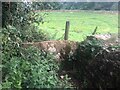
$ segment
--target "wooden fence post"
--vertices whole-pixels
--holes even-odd
[[[66,21],[65,32],[64,40],[68,40],[68,35],[70,26],[70,22],[68,21]]]

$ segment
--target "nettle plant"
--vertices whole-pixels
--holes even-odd
[[[4,74],[4,80],[3,85],[2,83],[3,88],[70,88],[72,86],[69,81],[71,79],[67,77],[69,76],[64,76],[63,80],[62,78],[61,80],[57,73],[59,70],[59,64],[60,63],[56,62],[55,58],[53,58],[53,56],[44,52],[45,51],[38,50],[38,49],[34,47],[30,47],[26,49],[21,51],[22,55],[21,57],[15,57],[17,56],[12,57],[9,61],[7,61],[6,60],[5,55],[3,55],[3,61],[6,61],[6,63],[4,65],[3,70],[7,72],[5,73]]]

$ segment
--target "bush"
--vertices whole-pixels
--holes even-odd
[[[15,28],[10,26],[9,25],[7,29],[2,29],[2,41],[1,39],[2,43],[2,51],[5,55],[7,59],[8,60],[14,56],[20,56],[20,52],[21,42],[22,42],[21,37],[20,39],[21,33]]]
[[[120,85],[120,55],[119,48],[107,47],[104,46],[100,41],[93,37],[89,37],[84,41],[79,44],[78,49],[77,49],[75,54],[74,54],[76,59],[73,60],[74,65],[77,72],[76,74],[79,82],[82,84],[80,84],[81,86],[79,87],[96,88],[120,88],[119,83]]]
[[[43,30],[37,31],[39,30],[38,28],[38,24],[40,27],[40,24],[43,24],[45,22],[44,19],[46,15],[46,14],[39,13],[35,13],[35,11],[37,3],[25,2],[27,3],[23,2],[9,2],[11,3],[6,2],[2,2],[2,14],[3,12],[2,20],[3,22],[2,27],[5,28],[11,32],[12,32],[11,27],[8,27],[8,25],[11,25],[13,30],[13,27],[15,27],[14,30],[16,29],[17,31],[15,32],[19,33],[19,38],[24,42],[40,41],[47,40],[49,39],[49,36],[44,33]]]
[[[10,8],[8,3],[3,3],[3,12],[5,15],[4,19],[3,20],[3,27],[6,28],[2,30],[2,48],[0,46],[0,48],[3,51],[0,54],[2,57],[2,66],[3,64],[2,71],[2,78],[3,82],[2,84],[2,88],[20,88],[18,89],[25,88],[52,88],[56,87],[57,88],[61,88],[70,87],[71,85],[68,81],[69,79],[66,75],[63,80],[59,78],[57,73],[59,69],[59,65],[53,57],[53,56],[38,49],[34,47],[31,47],[26,49],[21,47],[21,43],[24,42],[28,42],[39,41],[48,40],[49,36],[45,34],[42,30],[38,31],[38,27],[34,25],[44,23],[43,16],[39,15],[40,14],[35,14],[33,6],[34,5],[29,2],[27,3],[9,3],[11,4],[11,8]],[[9,16],[11,16],[11,20],[7,20],[9,19]],[[10,10],[10,11],[7,9],[8,7]],[[1,35],[1,31],[0,34]]]
[[[23,32],[22,33],[21,37],[19,38],[21,38],[23,42],[34,42],[43,41],[50,40],[50,38],[49,34],[44,32],[44,30],[38,28],[38,26],[32,25],[28,28],[29,29]]]
[[[54,58],[50,54],[46,54],[45,52],[37,50],[37,48],[31,47],[25,50],[24,49],[23,56],[21,57],[12,57],[8,62],[6,59],[4,54],[3,57],[3,61],[6,62],[4,65],[3,69],[4,71],[3,79],[4,83],[2,84],[4,88],[5,86],[6,88],[6,84],[10,86],[7,87],[16,88],[62,88],[69,87],[72,85],[68,82],[69,80],[69,78],[67,77],[62,80],[63,79],[60,79],[57,73],[59,69],[59,65]]]
[[[62,88],[69,87],[72,85],[68,82],[69,80],[68,76],[65,76],[64,79],[60,79],[57,73],[59,69],[59,65],[53,57],[53,55],[49,55],[51,54],[45,52],[41,50],[38,50],[38,48],[32,47],[26,48],[26,49],[21,47],[22,40],[20,39],[20,35],[21,33],[15,28],[9,27],[8,29],[4,29],[2,32],[2,53],[0,54],[2,57],[2,63],[3,67],[2,68],[2,81],[3,79],[2,87],[5,88],[56,88]]]
[[[21,53],[19,53],[20,49],[19,48],[21,47],[21,43],[24,41],[25,42],[41,41],[49,39],[48,38],[48,36],[43,32],[42,31],[40,32],[35,31],[34,26],[32,27],[34,28],[32,28],[26,31],[29,31],[27,32],[22,32],[15,28],[16,27],[8,26],[7,29],[3,29],[2,32],[2,44],[3,52],[7,54],[11,54],[10,55],[9,57],[13,55],[17,56]],[[23,35],[24,34],[26,35]]]
[[[104,46],[104,43],[98,40],[98,39],[91,36],[90,35],[87,39],[79,43],[78,47],[73,55],[67,55],[69,56],[66,60],[61,63],[63,63],[61,67],[62,67],[62,71],[64,70],[63,74],[64,73],[67,73],[71,78],[76,87],[85,88],[97,88],[101,89],[108,88],[120,88],[120,57],[120,47],[119,45],[115,46],[110,46],[108,47]]]

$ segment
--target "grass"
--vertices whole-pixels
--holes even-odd
[[[70,27],[69,36],[69,40],[78,41],[80,41],[84,39],[87,35],[91,35],[97,25],[97,28],[98,26],[97,33],[101,33],[101,34],[110,32],[111,33],[117,33],[118,31],[118,18],[117,14],[104,13],[100,13],[91,11],[82,11],[78,12],[47,12],[48,14],[46,18],[45,19],[46,22],[45,23],[40,25],[39,27],[44,30],[44,31],[49,33],[53,38],[54,39],[56,40],[61,38],[62,40],[64,36],[63,37],[65,30],[65,25],[66,21],[70,21]]]

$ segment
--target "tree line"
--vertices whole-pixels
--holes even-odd
[[[118,10],[118,3],[116,2],[40,2],[42,3],[35,2],[36,8],[38,10]]]
[[[24,4],[26,3],[10,2],[2,2],[2,15],[3,13],[2,20],[2,25],[4,28],[5,24],[14,24],[13,21],[21,20],[23,21],[27,21],[27,20],[28,18],[27,17],[29,16],[25,17],[24,15],[25,15],[32,10],[109,10],[107,11],[111,10],[114,11],[118,10],[118,3],[116,2],[36,2],[28,3]],[[24,16],[21,19],[21,15]],[[22,19],[26,18],[27,18],[27,19],[24,20]],[[13,17],[14,16],[16,17]],[[16,22],[15,23],[16,25]]]

